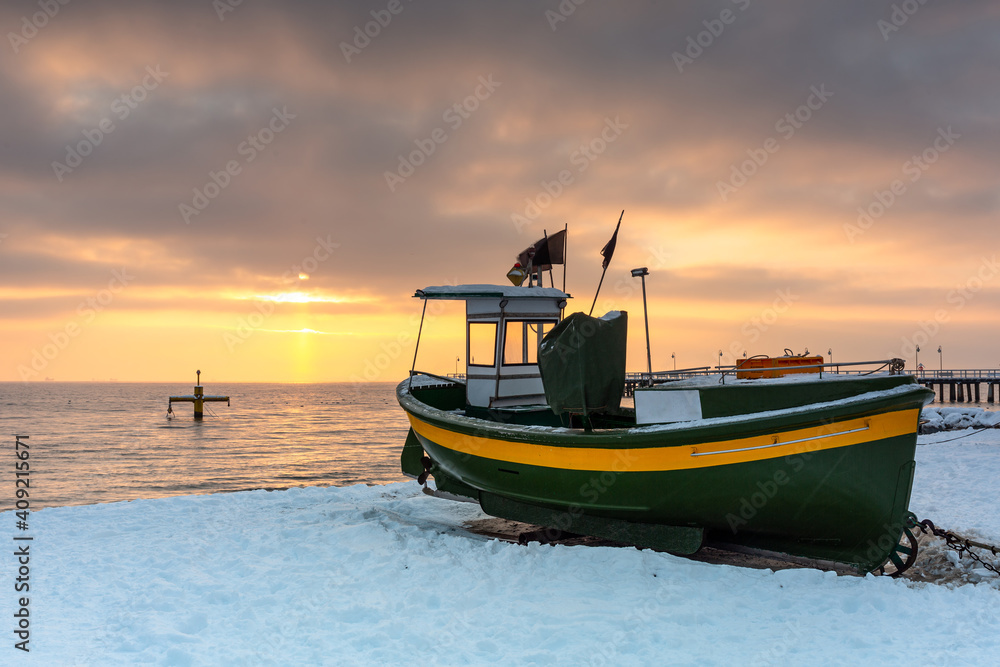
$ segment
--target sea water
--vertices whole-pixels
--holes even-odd
[[[32,509],[182,495],[297,486],[380,484],[406,480],[399,470],[399,456],[409,425],[395,398],[395,383],[272,384],[268,383],[206,384],[206,394],[229,395],[233,404],[206,403],[205,419],[194,421],[191,403],[175,403],[172,418],[167,417],[168,396],[192,393],[193,386],[174,383],[81,383],[37,382],[29,383],[0,383],[0,457],[5,479],[13,479],[15,434],[28,436]],[[934,403],[930,406],[997,409],[997,404]],[[0,493],[0,511],[13,508],[14,495]]]
[[[206,384],[205,394],[229,395],[232,403],[206,403],[204,419],[194,420],[192,403],[174,403],[172,419],[167,416],[167,397],[194,393],[192,385],[151,383],[0,383],[0,459],[6,471],[4,478],[13,479],[16,435],[29,436],[31,508],[72,505],[265,488],[386,483],[406,480],[399,470],[399,456],[409,425],[395,398],[395,383],[272,384],[268,383]],[[0,511],[12,508],[13,494],[0,494]]]

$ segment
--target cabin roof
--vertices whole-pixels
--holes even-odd
[[[418,298],[429,299],[454,300],[465,300],[475,298],[492,298],[525,299],[541,298],[554,299],[567,299],[570,295],[556,288],[533,287],[519,287],[511,285],[469,284],[467,285],[443,286],[432,286],[417,290],[414,296]]]

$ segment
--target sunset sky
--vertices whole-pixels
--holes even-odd
[[[510,2],[189,0],[177,2],[4,2],[0,11],[0,380],[193,381],[196,367],[205,381],[396,381],[410,368],[421,305],[413,290],[431,285],[503,282],[519,251],[568,224],[570,309],[588,310],[601,274],[601,250],[625,209],[618,245],[594,313],[621,308],[630,312],[629,370],[646,367],[640,285],[628,270],[646,265],[654,369],[701,366],[743,355],[833,351],[834,361],[903,357],[937,369],[941,345],[945,369],[1000,367],[1000,5],[994,2],[656,2]],[[459,303],[429,315],[417,366],[449,373],[465,362]]]

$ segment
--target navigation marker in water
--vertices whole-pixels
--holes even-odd
[[[203,418],[204,402],[218,402],[225,401],[230,406],[230,396],[203,395],[205,394],[200,382],[200,370],[196,370],[197,377],[193,395],[170,396],[168,400],[168,417],[173,414],[172,407],[172,402],[192,402],[194,405],[194,418],[197,420]]]

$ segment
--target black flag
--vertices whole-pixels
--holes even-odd
[[[549,237],[541,239],[533,244],[535,251],[532,263],[534,269],[540,269],[544,271],[550,270],[553,265],[565,263],[564,251],[566,231],[562,230]],[[518,259],[522,266],[528,266],[528,248],[519,254]]]
[[[601,255],[605,257],[601,267],[606,270],[609,265],[616,247],[617,237],[624,211],[623,209],[618,222],[614,233],[608,243],[604,246],[600,252]]]

